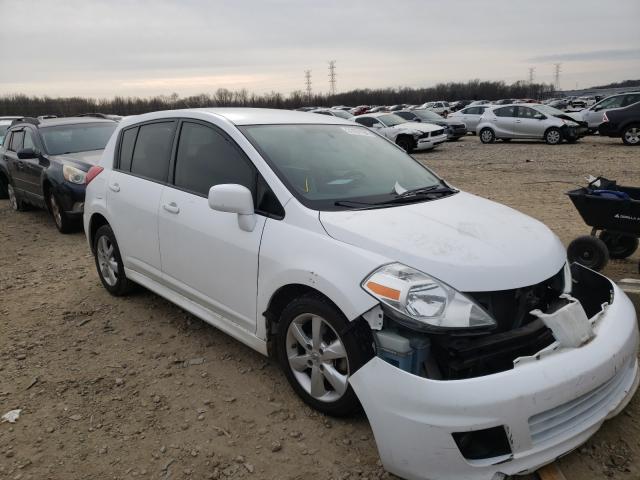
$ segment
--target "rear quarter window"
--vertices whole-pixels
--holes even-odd
[[[130,173],[163,183],[167,182],[172,147],[174,138],[176,121],[167,121],[141,125],[138,132],[133,151]]]

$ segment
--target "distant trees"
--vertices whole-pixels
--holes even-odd
[[[160,110],[203,107],[232,106],[280,108],[292,109],[309,105],[319,106],[346,105],[354,106],[364,104],[368,105],[417,104],[435,100],[474,100],[481,99],[494,100],[502,98],[528,98],[541,99],[553,96],[555,90],[551,84],[531,84],[521,81],[508,85],[504,82],[472,80],[467,82],[453,82],[440,84],[427,88],[411,88],[407,87],[376,89],[358,89],[333,95],[319,94],[313,95],[310,100],[304,92],[297,90],[286,96],[274,91],[259,95],[249,92],[245,89],[235,90],[220,88],[213,93],[205,93],[181,98],[177,93],[147,98],[131,97],[116,97],[109,99],[98,99],[78,97],[42,97],[19,94],[0,96],[0,115],[16,115],[35,116],[49,114],[64,116],[97,112],[110,114],[131,115]]]
[[[592,87],[593,89],[606,88],[617,88],[636,87],[640,87],[640,79],[636,80],[625,80],[620,82],[616,82],[600,86]]]

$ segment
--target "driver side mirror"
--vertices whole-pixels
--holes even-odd
[[[210,188],[208,196],[208,203],[210,208],[217,211],[232,213],[238,214],[238,225],[240,229],[249,232],[253,231],[257,222],[255,214],[253,199],[252,195],[248,188],[238,184],[223,184],[217,185]]]
[[[372,125],[372,128],[374,128],[378,129],[383,127],[383,125],[381,123],[377,122]]]
[[[24,148],[20,149],[17,153],[17,157],[22,160],[32,159],[39,158],[40,156],[40,152],[36,149],[32,148],[28,147],[30,148]]]

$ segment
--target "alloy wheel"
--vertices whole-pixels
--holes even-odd
[[[547,133],[547,142],[550,144],[555,144],[559,143],[561,139],[561,135],[559,131],[555,130],[553,130]]]
[[[628,129],[627,129],[624,134],[625,140],[626,138],[627,143],[635,145],[636,144],[640,143],[640,128],[638,127],[633,127]]]
[[[112,287],[118,282],[118,264],[115,255],[115,249],[113,244],[107,236],[101,236],[97,243],[97,248],[96,252],[97,256],[100,273],[105,282]]]
[[[317,400],[327,402],[334,402],[341,398],[347,391],[348,387],[349,367],[345,346],[337,333],[327,321],[318,315],[307,313],[295,317],[287,329],[286,346],[287,359],[292,372],[299,385],[310,395]]]
[[[491,142],[491,141],[493,138],[493,133],[489,130],[485,130],[481,132],[481,138],[483,142]]]

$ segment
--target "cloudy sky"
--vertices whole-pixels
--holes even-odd
[[[15,93],[112,97],[116,95],[198,94],[222,87],[233,89],[245,88],[260,93],[273,90],[285,93],[304,88],[304,70],[311,69],[313,90],[325,93],[329,89],[327,60],[336,59],[337,91],[369,87],[428,86],[447,81],[464,81],[475,78],[510,82],[528,78],[528,68],[535,67],[535,81],[553,82],[553,63],[562,62],[561,88],[587,87],[619,80],[640,78],[640,0],[459,0],[454,2],[442,0],[133,0],[0,0],[0,42],[3,51],[0,72],[0,94]]]

